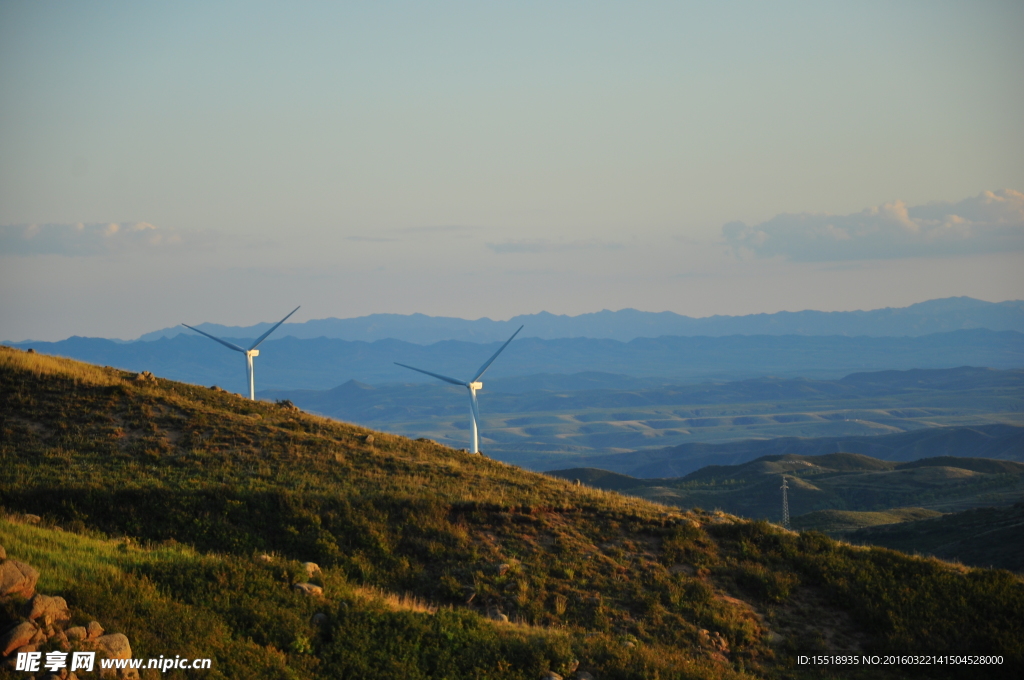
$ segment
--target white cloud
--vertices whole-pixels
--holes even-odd
[[[185,239],[181,233],[145,222],[125,223],[101,223],[0,225],[0,254],[20,256],[55,254],[69,256],[86,256],[101,255],[119,252],[171,247],[184,245]]]
[[[845,216],[805,213],[780,215],[753,227],[734,221],[723,226],[723,234],[737,253],[748,252],[760,257],[780,256],[795,261],[827,261],[883,259],[930,256],[948,256],[1024,250],[1024,193],[1005,189],[994,192],[987,191],[957,203],[932,202],[922,206],[908,207],[903,201],[896,201]]]

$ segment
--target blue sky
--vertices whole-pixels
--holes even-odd
[[[995,300],[1024,298],[1024,77],[1024,6],[1017,2],[565,3],[99,3],[3,2],[0,13],[0,339],[59,339],[73,334],[130,337],[182,321],[244,325],[276,318],[301,303],[296,320],[386,312],[501,318],[543,310],[571,314],[626,307],[697,315],[896,306],[956,294]]]

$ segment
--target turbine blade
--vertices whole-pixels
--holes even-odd
[[[256,340],[254,344],[249,349],[251,350],[256,348],[261,343],[275,330],[300,308],[302,306],[297,306],[295,309]]]
[[[517,334],[522,330],[523,326],[520,326],[506,342],[495,353],[479,370],[475,377],[469,382],[476,382],[484,373],[494,361],[497,357],[508,345]]]
[[[184,326],[207,337],[212,339],[233,350],[240,352],[244,354],[246,350],[236,345],[193,327],[189,326],[186,324],[181,324]]]
[[[471,389],[470,392],[471,405],[474,417],[475,421],[476,420],[478,432],[479,432],[480,422],[479,408],[477,398],[476,391]]]
[[[440,379],[449,383],[461,386],[468,387],[466,382],[417,368],[397,362],[393,362],[397,365]]]

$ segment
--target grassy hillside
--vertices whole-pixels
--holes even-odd
[[[901,524],[863,528],[846,535],[848,539],[858,543],[890,547],[899,546],[904,551],[934,555],[946,559],[954,559],[967,564],[988,566],[1024,572],[1024,501],[1010,507],[978,508],[934,518],[921,518]]]
[[[720,509],[747,517],[781,521],[781,478],[784,474],[790,482],[788,495],[794,530],[817,531],[856,542],[933,555],[977,566],[993,566],[1024,572],[1024,520],[1019,502],[1013,508],[988,506],[1012,504],[1024,496],[1024,464],[1013,461],[939,456],[901,463],[885,461],[857,454],[838,453],[819,456],[768,456],[737,466],[708,466],[681,478],[641,479],[593,468],[578,468],[547,473],[558,477],[682,507],[699,506]]]
[[[791,528],[800,531],[819,531],[834,535],[862,528],[900,523],[940,517],[943,513],[922,508],[895,508],[890,510],[880,511],[858,511],[824,510],[809,513],[791,518]]]
[[[836,650],[999,653],[1006,657],[1005,678],[1024,667],[1024,582],[1009,572],[966,568],[886,550],[850,547],[815,533],[793,534],[763,522],[746,522],[721,513],[670,508],[530,472],[425,441],[411,441],[305,414],[284,405],[249,402],[224,392],[0,348],[0,501],[8,512],[41,515],[41,526],[0,524],[0,537],[11,556],[37,565],[46,580],[40,589],[65,596],[78,617],[93,616],[132,639],[138,656],[182,653],[215,659],[210,678],[407,677],[539,678],[545,670],[570,675],[575,664],[598,679],[803,677],[792,665],[797,651]],[[292,592],[307,559],[321,565],[322,599]],[[949,667],[927,677],[972,677]],[[873,669],[861,677],[887,677]]]

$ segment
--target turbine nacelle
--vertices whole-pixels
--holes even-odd
[[[471,382],[467,384],[467,387],[472,390],[479,390],[483,388],[483,383],[481,382]]]

